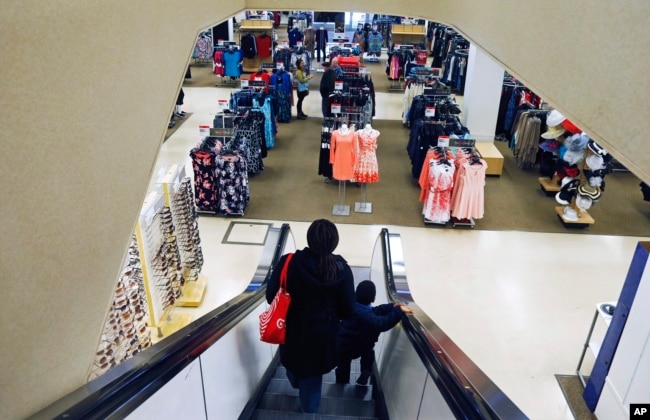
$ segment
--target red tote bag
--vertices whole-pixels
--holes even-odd
[[[261,341],[272,344],[284,344],[286,335],[286,317],[291,299],[290,295],[286,290],[287,274],[289,263],[293,256],[293,252],[287,255],[287,256],[280,275],[280,286],[271,304],[259,317],[260,337]]]

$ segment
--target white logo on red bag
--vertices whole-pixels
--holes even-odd
[[[282,329],[284,328],[285,320],[281,318],[278,318],[276,324],[278,329]]]

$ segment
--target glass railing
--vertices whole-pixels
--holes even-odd
[[[413,299],[408,285],[400,236],[383,229],[375,245],[371,266],[371,279],[378,285],[386,285],[384,290],[377,289],[377,302],[404,302],[415,311],[406,318],[399,327],[381,335],[376,349],[377,355],[378,384],[384,397],[389,418],[427,418],[426,413],[435,413],[435,418],[504,419],[524,419],[528,417],[503,393],[421,309]]]

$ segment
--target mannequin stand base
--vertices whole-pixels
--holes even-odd
[[[198,307],[202,300],[204,295],[207,282],[207,277],[199,275],[196,281],[187,282],[183,287],[181,297],[177,299],[176,304],[177,306],[188,307]]]
[[[362,202],[355,202],[355,212],[358,213],[372,213],[372,203]]]
[[[336,216],[349,216],[350,214],[350,206],[346,205],[334,205],[332,214]]]
[[[556,206],[555,209],[556,212],[561,221],[566,228],[585,228],[595,223],[595,220],[586,212],[582,212],[578,214],[578,220],[570,220],[565,218],[564,213],[564,206]]]
[[[547,196],[553,196],[558,192],[562,189],[561,188],[553,179],[544,177],[539,177],[538,180],[540,184],[541,189],[545,192]]]
[[[474,228],[476,224],[475,223],[473,219],[474,218],[462,219],[457,219],[459,218],[452,217],[451,222],[452,220],[452,225],[454,228],[458,226],[461,226],[468,227],[472,229]]]

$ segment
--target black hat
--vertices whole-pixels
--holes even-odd
[[[560,191],[556,194],[555,198],[558,203],[564,205],[568,205],[577,193],[578,186],[581,182],[577,179],[563,178],[563,184]]]
[[[593,140],[590,140],[587,144],[587,146],[593,153],[602,157],[606,156],[608,154],[607,150],[603,148]]]
[[[369,280],[364,280],[357,285],[356,292],[356,296],[357,302],[365,305],[369,305],[375,300],[376,290],[375,286],[373,282]]]
[[[331,65],[332,64],[328,61],[323,61],[325,62],[321,63],[321,67],[330,67]]]

